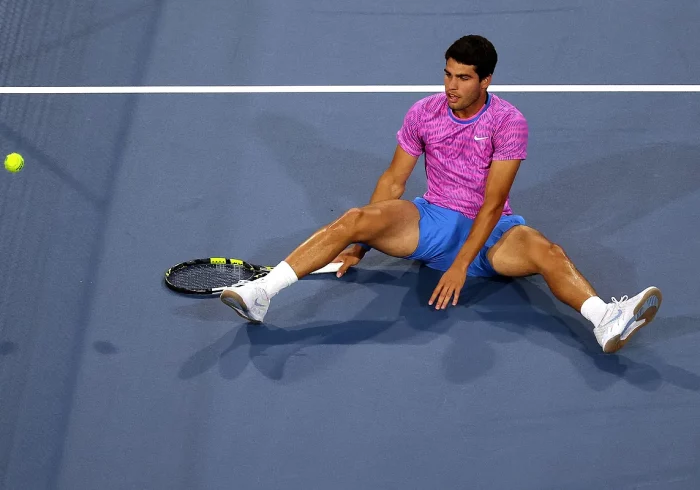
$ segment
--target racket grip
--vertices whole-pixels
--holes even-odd
[[[329,273],[333,273],[337,272],[342,265],[342,262],[332,262],[327,265],[319,269],[312,272],[310,273],[313,274]]]

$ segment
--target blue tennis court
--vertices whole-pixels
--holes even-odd
[[[512,208],[564,249],[606,302],[657,285],[665,295],[658,317],[617,354],[603,355],[584,317],[555,299],[540,276],[523,279],[468,279],[459,305],[437,312],[426,304],[441,274],[415,263],[372,252],[346,277],[308,276],[276,297],[263,325],[248,325],[217,300],[177,295],[163,285],[163,273],[170,265],[196,257],[229,256],[273,266],[316,230],[349,209],[366,204],[396,145],[396,133],[409,106],[430,93],[61,93],[0,95],[0,153],[21,152],[27,164],[19,174],[1,173],[0,198],[0,489],[472,489],[695,489],[700,487],[700,306],[698,299],[700,224],[700,92],[496,92],[526,115],[530,130],[528,154],[511,193]],[[498,48],[495,85],[700,84],[700,4],[679,0],[670,8],[657,2],[450,1],[322,2],[318,0],[222,2],[68,0],[57,2],[0,0],[0,83],[1,87],[375,85],[441,85],[445,48],[462,35],[479,32]],[[425,173],[417,167],[403,196],[410,199],[425,192]]]

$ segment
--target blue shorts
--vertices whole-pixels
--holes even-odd
[[[420,220],[419,224],[420,232],[418,247],[414,253],[404,258],[421,261],[431,268],[446,271],[452,264],[466,240],[473,224],[473,220],[458,212],[431,204],[423,198],[419,197],[413,201],[420,213]],[[488,251],[502,236],[505,232],[515,226],[525,224],[524,217],[516,215],[504,215],[500,219],[483,247],[468,268],[467,275],[474,277],[490,277],[498,275],[489,262],[487,256]]]

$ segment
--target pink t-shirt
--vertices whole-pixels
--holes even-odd
[[[525,160],[527,153],[528,129],[526,119],[514,106],[493,94],[489,94],[486,104],[478,114],[467,120],[458,119],[448,107],[446,93],[440,93],[421,99],[412,106],[404,118],[403,125],[397,134],[398,143],[408,153],[416,157],[424,153],[428,190],[423,197],[430,203],[460,212],[474,220],[483,203],[487,177],[492,160]],[[504,216],[513,214],[508,197],[503,212]]]

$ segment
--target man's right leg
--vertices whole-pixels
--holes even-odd
[[[420,213],[412,202],[404,200],[388,200],[349,210],[338,219],[319,230],[292,252],[284,261],[294,270],[298,279],[330,263],[341,252],[352,243],[364,243],[388,255],[396,257],[404,257],[413,253],[418,246]]]
[[[352,243],[364,243],[388,255],[399,257],[410,256],[416,249],[419,242],[419,228],[420,214],[415,204],[405,200],[388,200],[349,210],[336,220],[320,229],[295,249],[284,261],[279,264],[266,276],[256,281],[224,289],[221,295],[221,300],[241,316],[257,324],[262,321],[268,309],[270,298],[302,277],[328,264]]]

